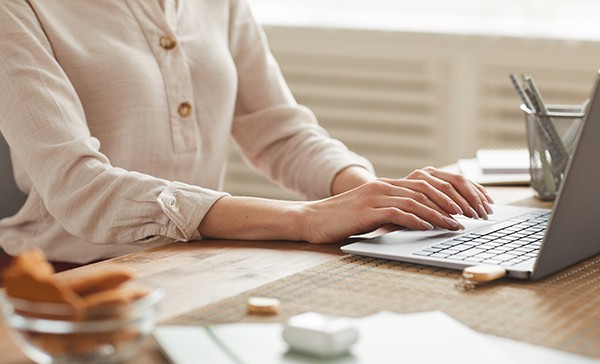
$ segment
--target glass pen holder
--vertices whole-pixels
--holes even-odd
[[[554,200],[558,192],[563,179],[565,170],[573,152],[580,127],[585,114],[582,105],[547,105],[547,113],[538,113],[531,110],[522,104],[521,109],[525,114],[527,141],[530,159],[530,167],[531,185],[541,200]]]

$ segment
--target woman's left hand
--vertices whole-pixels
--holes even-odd
[[[465,216],[473,218],[477,218],[488,219],[488,215],[493,213],[492,205],[493,200],[484,187],[466,178],[462,175],[445,171],[432,167],[426,167],[412,172],[406,177],[407,179],[420,180],[427,182],[436,189],[444,193],[460,206]]]

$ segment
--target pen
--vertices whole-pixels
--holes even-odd
[[[536,113],[541,114],[542,114],[542,110],[539,104],[532,91],[528,88],[527,89],[526,87],[525,92],[529,99],[532,107],[530,109]]]
[[[515,89],[526,107],[531,110],[538,112],[534,108],[529,98],[525,92],[523,88],[517,79],[515,75],[511,73],[509,77]]]
[[[525,92],[529,98],[533,106],[533,110],[539,115],[534,116],[539,134],[543,141],[543,148],[548,152],[550,159],[548,162],[552,174],[556,179],[560,178],[560,174],[563,172],[569,157],[568,152],[560,136],[555,128],[554,122],[551,117],[547,115],[548,111],[546,107],[539,91],[535,83],[530,75],[522,75],[523,79],[526,85]],[[544,151],[540,151],[541,156],[545,156]]]
[[[537,103],[537,111],[543,114],[547,114],[548,111],[546,107],[540,92],[531,76],[527,74],[522,75],[523,80],[527,87],[527,89],[531,91],[531,93],[529,93],[532,103]]]

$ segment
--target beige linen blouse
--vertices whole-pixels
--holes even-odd
[[[77,0],[1,0],[0,7],[0,129],[10,147],[16,182],[29,197],[18,214],[0,221],[0,244],[11,255],[30,247],[41,247],[52,260],[84,263],[171,242],[202,239],[196,230],[210,207],[220,197],[227,160],[227,141],[231,135],[249,162],[273,180],[312,199],[329,197],[331,181],[337,172],[350,165],[372,166],[321,130],[311,112],[296,103],[286,85],[259,29],[243,0],[188,0],[170,1],[128,0],[81,1]]]

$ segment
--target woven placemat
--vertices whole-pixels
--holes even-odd
[[[457,290],[454,285],[459,275],[457,271],[427,267],[420,265],[349,255],[296,274],[170,320],[166,324],[201,325],[234,322],[263,322],[272,321],[283,322],[287,317],[307,311],[316,311],[321,313],[354,317],[369,315],[385,310],[401,313],[440,310],[478,331],[589,356],[600,357],[600,257],[595,257],[539,282],[505,279],[479,287],[472,291]],[[252,296],[276,297],[283,303],[279,315],[271,317],[250,316],[246,314],[246,300]]]

